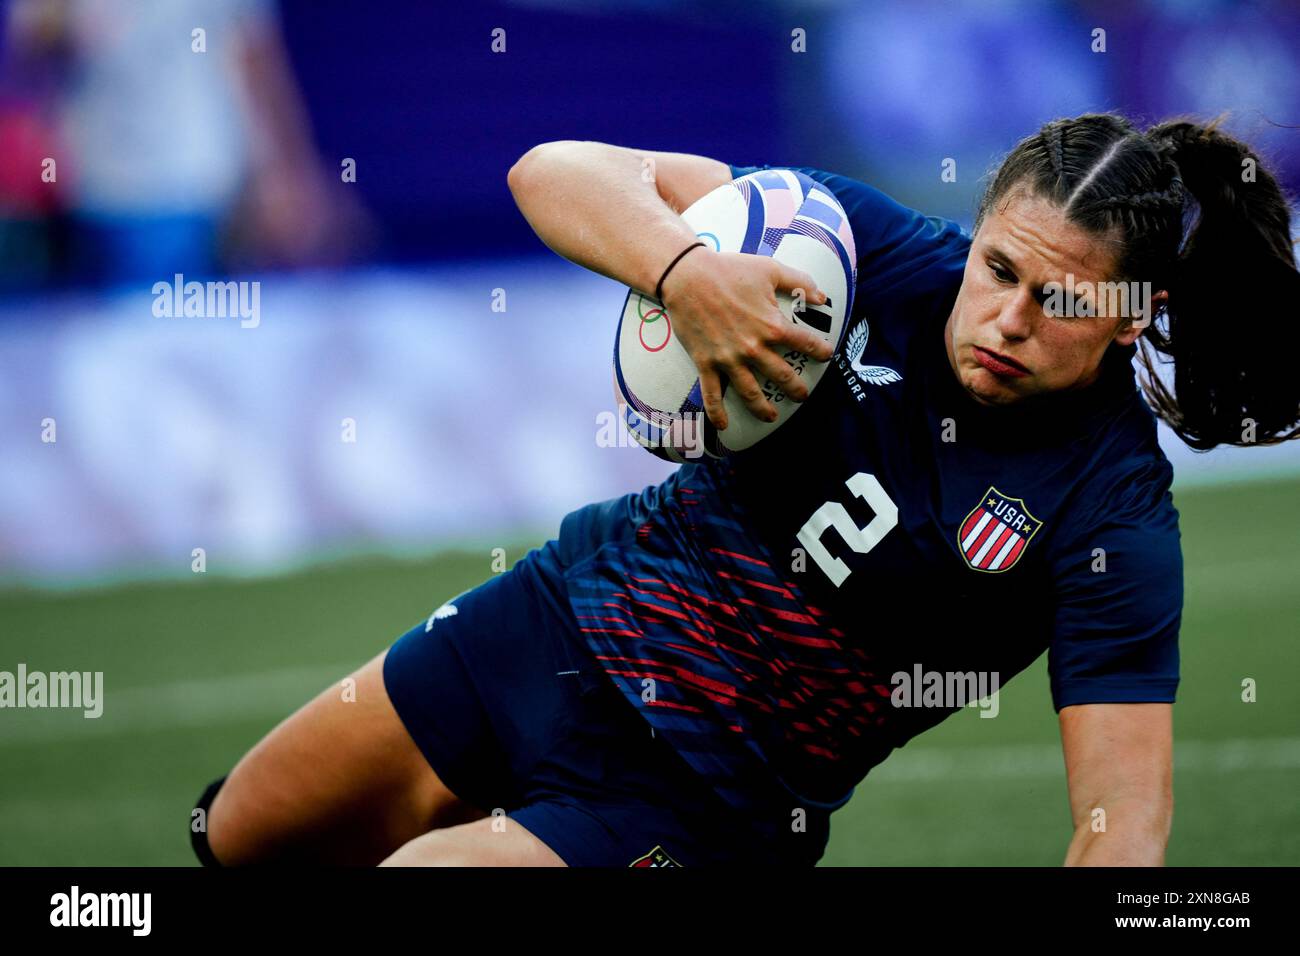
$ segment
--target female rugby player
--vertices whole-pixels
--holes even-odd
[[[694,156],[567,141],[532,148],[507,177],[526,220],[556,253],[640,291],[660,290],[677,334],[700,370],[706,414],[724,428],[723,387],[736,389],[760,419],[776,415],[758,382],[770,378],[805,409],[780,430],[728,460],[688,462],[659,486],[570,513],[555,538],[485,584],[452,599],[354,674],[356,700],[331,688],[284,721],[202,796],[208,826],[194,841],[205,864],[291,861],[452,865],[678,865],[817,862],[826,846],[830,817],[872,767],[963,703],[943,694],[895,695],[895,674],[1011,678],[1046,650],[1075,826],[1066,864],[1162,864],[1172,816],[1172,704],[1177,683],[1183,569],[1169,464],[1156,443],[1156,414],[1195,449],[1293,438],[1300,409],[1294,305],[1300,292],[1284,195],[1246,146],[1214,127],[1171,121],[1142,132],[1113,114],[1055,120],[1017,145],[991,180],[969,238],[953,223],[908,210],[865,184],[816,169],[799,170],[835,194],[849,216],[858,251],[856,299],[839,354],[779,314],[774,291],[801,288],[820,302],[810,278],[761,256],[688,249],[697,239],[678,214],[700,196],[754,169]],[[1149,283],[1150,309],[1110,308],[1097,294],[1066,310],[1048,294],[1054,282],[1083,291],[1108,282]],[[781,357],[791,347],[833,364],[812,394]],[[760,167],[772,188],[806,189],[788,169]],[[1132,363],[1141,336],[1146,367],[1140,392]],[[1104,833],[1090,827],[1094,807],[1106,811]]]

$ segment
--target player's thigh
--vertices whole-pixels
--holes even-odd
[[[566,865],[559,855],[515,820],[505,817],[485,818],[485,819],[427,833],[409,841],[384,861],[382,866],[561,867]]]
[[[277,726],[238,762],[217,794],[208,816],[208,840],[215,857],[225,865],[284,860],[374,864],[419,834],[433,827],[449,826],[482,817],[484,812],[461,801],[442,783],[405,728],[384,687],[383,668],[386,650],[350,676],[354,685],[334,684]]]

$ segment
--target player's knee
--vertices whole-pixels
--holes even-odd
[[[270,838],[274,832],[272,816],[266,812],[274,805],[266,793],[249,793],[249,774],[233,771],[208,786],[196,808],[191,828],[192,844],[196,855],[205,866],[238,866],[271,861],[275,854]]]
[[[456,841],[446,839],[444,834],[438,831],[433,831],[409,841],[380,863],[380,866],[393,867],[448,866],[452,867],[475,865],[470,855],[456,845]]]
[[[461,836],[444,830],[430,832],[409,841],[379,864],[391,867],[477,867],[493,865],[492,855],[484,852],[484,848],[473,845]]]
[[[379,865],[386,866],[482,867],[487,866],[565,866],[564,861],[552,850],[518,824],[499,829],[490,818],[426,833],[406,843]]]

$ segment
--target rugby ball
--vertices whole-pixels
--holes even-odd
[[[805,303],[797,314],[795,297],[778,290],[777,301],[788,321],[805,325],[838,349],[851,308],[856,279],[856,251],[847,216],[833,193],[807,175],[790,169],[767,169],[746,175],[716,189],[696,201],[681,215],[703,242],[716,251],[763,255],[810,274],[828,299],[822,306]],[[706,455],[719,458],[748,448],[785,423],[801,405],[787,398],[771,380],[759,373],[757,382],[779,413],[775,422],[764,422],[752,415],[736,391],[723,387],[728,428],[717,431],[704,413],[699,379],[694,363],[674,335],[671,316],[653,296],[629,289],[619,322],[614,351],[614,384],[619,414],[632,437],[650,452],[677,463]],[[784,357],[813,390],[828,365],[791,349]]]

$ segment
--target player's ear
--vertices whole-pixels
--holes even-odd
[[[1139,319],[1124,319],[1120,329],[1114,339],[1115,343],[1122,346],[1126,346],[1134,343],[1140,336],[1145,324]]]
[[[1139,314],[1125,319],[1114,339],[1115,343],[1124,346],[1132,344],[1139,338],[1143,331],[1152,321],[1161,308],[1167,304],[1168,294],[1167,290],[1161,290],[1152,294],[1149,302]]]

